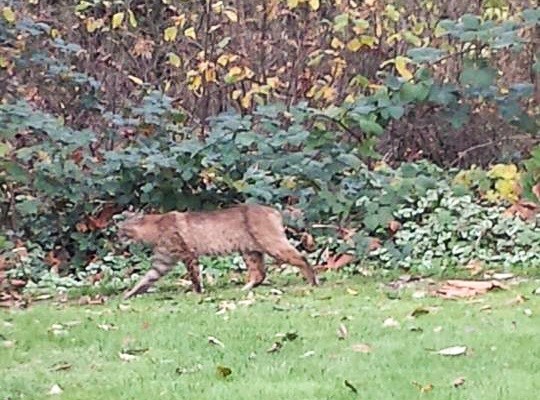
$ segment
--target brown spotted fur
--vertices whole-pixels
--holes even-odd
[[[281,263],[286,263],[299,267],[310,284],[317,285],[317,279],[314,271],[306,260],[287,240],[281,215],[277,210],[266,206],[245,204],[225,209],[208,212],[171,212],[163,214],[152,214],[131,216],[120,224],[118,233],[120,238],[149,243],[154,249],[153,266],[134,288],[125,293],[124,297],[127,298],[144,292],[171,269],[179,261],[184,262],[191,277],[194,291],[201,293],[202,289],[198,261],[199,257],[205,255],[223,255],[240,251],[248,269],[249,281],[243,289],[248,290],[262,283],[266,276],[266,269],[264,265],[264,254],[268,254]]]

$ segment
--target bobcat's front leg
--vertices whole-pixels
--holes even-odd
[[[124,294],[123,298],[126,300],[133,296],[144,293],[158,280],[169,272],[173,268],[176,263],[176,259],[169,254],[165,248],[156,247],[152,259],[152,267],[135,286]]]

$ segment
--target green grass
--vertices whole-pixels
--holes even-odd
[[[473,301],[452,301],[429,297],[413,299],[414,288],[405,289],[397,300],[390,299],[380,284],[355,277],[347,280],[333,278],[317,290],[310,291],[297,280],[282,287],[284,295],[271,295],[268,285],[255,290],[255,302],[248,306],[236,303],[246,296],[230,284],[226,289],[210,289],[204,298],[181,291],[151,294],[132,300],[127,309],[114,297],[103,306],[80,306],[73,304],[40,303],[25,310],[0,311],[0,400],[59,398],[64,399],[236,399],[445,399],[534,400],[540,392],[540,297],[530,294],[540,283],[533,280],[505,291],[494,292]],[[468,346],[468,355],[452,357],[437,355],[432,351],[456,345]],[[298,337],[284,343],[280,351],[268,353],[278,334],[296,330]],[[126,350],[143,350],[130,362],[122,361],[118,354]],[[218,316],[219,302],[226,300],[237,305],[235,309]],[[429,313],[412,318],[408,315],[418,307],[432,307]],[[352,346],[361,343],[371,346],[371,353],[354,352]],[[348,337],[340,341],[336,332],[341,323],[347,327]],[[56,397],[46,394],[57,383],[64,391]],[[231,368],[232,374],[225,378],[217,372],[219,366]],[[396,319],[400,327],[384,327],[383,322],[388,318]],[[529,298],[524,304],[513,304],[512,300],[521,294]],[[455,389],[451,383],[458,377],[465,377],[465,384]],[[68,325],[58,334],[53,333],[53,324]],[[224,347],[207,342],[210,335],[223,343]],[[419,387],[432,384],[434,389],[423,394]],[[356,388],[357,394],[344,384],[345,379]],[[115,326],[112,330],[103,330],[98,325]],[[69,369],[57,369],[60,364]]]

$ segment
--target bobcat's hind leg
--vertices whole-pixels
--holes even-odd
[[[152,266],[151,268],[132,289],[124,293],[123,298],[126,300],[133,296],[144,293],[158,280],[172,269],[176,263],[176,260],[165,250],[167,249],[156,248],[152,258]]]
[[[189,274],[192,284],[193,291],[197,293],[203,293],[203,288],[201,276],[200,268],[197,257],[189,255],[191,256],[184,256],[183,261]]]
[[[242,254],[243,258],[248,270],[248,283],[241,289],[244,291],[248,291],[257,286],[261,284],[264,280],[266,276],[266,272],[264,264],[264,257],[262,253],[257,251],[251,251]]]
[[[287,242],[285,242],[277,245],[277,246],[270,250],[269,254],[277,260],[278,262],[285,263],[298,267],[301,271],[308,283],[315,286],[319,284],[316,274],[314,270],[303,255],[295,248]]]

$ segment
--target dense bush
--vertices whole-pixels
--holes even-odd
[[[120,277],[129,263],[117,255],[110,227],[115,213],[128,206],[162,211],[211,208],[242,201],[267,203],[282,208],[290,225],[298,232],[306,230],[315,235],[320,245],[338,251],[354,251],[361,257],[387,267],[426,264],[461,263],[474,258],[500,262],[491,250],[511,239],[494,232],[500,227],[498,201],[517,201],[521,193],[513,188],[522,179],[516,166],[491,170],[471,169],[455,176],[455,186],[449,183],[454,176],[427,162],[405,163],[395,169],[386,168],[375,149],[385,131],[423,111],[457,127],[479,113],[496,111],[510,124],[524,132],[537,133],[538,123],[532,101],[534,88],[531,82],[501,80],[495,68],[496,55],[531,45],[519,35],[537,27],[540,17],[537,9],[524,9],[503,18],[468,14],[429,25],[428,42],[388,22],[405,10],[385,6],[383,28],[407,43],[408,53],[392,57],[369,79],[347,69],[349,82],[339,96],[334,96],[337,75],[310,81],[305,93],[289,92],[283,98],[276,89],[297,86],[296,77],[285,85],[265,76],[271,87],[256,86],[246,67],[239,67],[229,50],[213,54],[227,59],[222,66],[217,60],[200,60],[185,71],[191,107],[164,93],[179,94],[169,81],[163,88],[155,71],[142,78],[121,69],[119,81],[130,82],[125,97],[117,98],[122,91],[100,67],[91,75],[93,61],[82,57],[110,34],[121,35],[149,21],[138,17],[147,4],[123,10],[100,1],[92,3],[82,2],[74,9],[88,33],[100,36],[90,43],[35,18],[31,6],[4,6],[0,20],[0,85],[7,87],[0,102],[0,228],[0,266],[16,266],[9,275],[59,285],[57,274],[68,275],[63,284],[77,284],[99,272],[111,277],[112,285],[123,285]],[[349,8],[336,16],[334,6],[302,2],[286,3],[291,14],[312,18],[319,9],[333,16],[330,43],[337,55],[346,48],[352,52],[379,40],[375,34],[359,34],[354,28],[374,30]],[[539,167],[537,150],[525,164],[524,194],[534,199]],[[451,222],[438,226],[442,214],[459,223],[459,212],[480,215],[470,231],[455,231]],[[525,262],[538,243],[515,242],[516,258],[507,251],[503,264]],[[177,76],[177,53],[167,52],[167,60],[143,57],[146,61],[154,60],[163,77]],[[427,261],[427,248],[442,250],[435,238],[411,234],[441,228],[448,257],[443,260],[437,252]],[[209,90],[223,79],[226,101],[210,113]],[[461,66],[450,81],[441,79],[440,66],[458,57]],[[478,246],[456,255],[451,251],[484,227]],[[536,234],[536,228],[514,221],[519,237]],[[157,32],[169,46],[178,34],[158,28]],[[342,42],[350,29],[366,43],[354,50],[354,37]],[[215,14],[230,19],[239,10],[223,9]],[[366,253],[375,236],[381,243],[373,254]],[[491,201],[490,209],[477,205],[477,201]],[[197,119],[199,109],[211,118]],[[485,229],[481,216],[494,225]],[[148,261],[140,254],[134,263]],[[48,2],[40,3],[49,14]],[[104,63],[117,54],[108,54]]]

